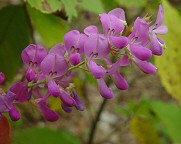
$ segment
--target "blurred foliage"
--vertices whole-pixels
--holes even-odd
[[[26,14],[23,6],[9,6],[11,7],[7,7],[0,10],[0,20],[1,18],[0,27],[0,71],[6,73],[8,81],[12,79],[17,73],[19,69],[22,65],[21,56],[21,52],[30,42],[30,32],[27,15]]]
[[[61,0],[64,5],[66,13],[68,17],[69,21],[71,21],[72,17],[77,17],[77,9],[76,11],[77,0]]]
[[[147,1],[148,0],[115,0],[116,2],[123,6],[128,7],[126,6],[131,7],[144,7],[146,5]]]
[[[140,102],[136,103],[137,102],[131,102],[125,107],[116,109],[117,112],[127,116],[128,117],[132,117],[131,122],[131,130],[135,135],[140,142],[144,144],[145,143],[152,143],[151,139],[153,139],[157,140],[157,136],[155,135],[159,134],[161,137],[159,138],[166,139],[170,139],[174,142],[177,143],[181,143],[181,139],[180,135],[181,131],[181,122],[180,124],[181,118],[181,108],[175,105],[176,104],[167,103],[156,100],[152,100],[143,98]],[[155,128],[157,129],[157,132],[155,132]],[[147,133],[146,130],[150,130]],[[151,138],[149,137],[154,136]],[[150,128],[153,127],[155,127],[154,128]]]
[[[50,109],[54,110],[55,111],[61,111],[62,110],[61,106],[61,102],[60,98],[57,98],[52,96],[52,97],[49,98],[49,105]]]
[[[134,116],[131,121],[131,130],[132,132],[139,141],[142,144],[159,144],[159,136],[156,130],[151,121],[144,117],[138,116]]]
[[[102,1],[100,0],[83,0],[80,4],[81,7],[86,10],[96,14],[100,14],[105,12],[103,6]]]
[[[13,142],[16,144],[49,144],[82,144],[82,143],[79,138],[78,138],[71,133],[64,130],[60,131],[61,130],[57,131],[46,128],[30,128],[28,129],[23,130],[16,134],[13,138]]]
[[[44,13],[50,13],[55,12],[59,10],[61,10],[61,2],[58,0],[24,0],[30,4],[30,6],[31,6],[39,10]]]
[[[165,40],[167,47],[163,56],[161,57],[156,58],[156,64],[159,70],[158,72],[161,78],[163,84],[168,91],[172,96],[176,98],[181,102],[181,90],[180,92],[181,84],[181,58],[180,60],[181,52],[180,46],[181,44],[181,28],[180,30],[181,22],[181,17],[178,11],[174,8],[165,0],[163,0],[163,4],[165,9],[165,23],[168,27],[169,32],[168,33],[166,36],[163,36],[163,40]]]
[[[28,11],[30,15],[32,22],[33,25],[35,29],[38,33],[47,47],[49,48],[61,42],[63,42],[63,38],[66,32],[67,33],[69,29],[69,28],[66,22],[60,18],[53,15],[48,14],[44,14],[32,8],[28,7]]]

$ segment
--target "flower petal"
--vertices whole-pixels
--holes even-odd
[[[100,14],[102,15],[98,15],[100,16],[100,20],[102,24],[104,32],[106,35],[117,35],[121,33],[124,29],[125,26],[124,25],[116,16],[109,14]]]
[[[30,68],[27,72],[26,74],[26,78],[29,82],[33,81],[36,77],[36,72],[34,68]]]
[[[16,95],[10,91],[7,91],[9,92],[5,95],[0,95],[0,113],[7,112],[11,111],[10,110],[13,106],[13,102],[16,98]]]
[[[60,77],[64,75],[68,70],[68,64],[64,57],[61,56],[53,53],[51,53],[47,55],[44,59],[41,64],[41,69],[44,75],[50,76],[49,75],[51,74],[49,73],[56,74],[55,77]]]
[[[53,53],[59,55],[63,57],[64,56],[66,52],[64,44],[60,43],[54,46],[54,47],[50,49],[49,53]]]
[[[28,86],[27,83],[19,82],[15,84],[10,88],[10,91],[16,95],[16,101],[20,103],[27,101],[31,98],[30,97],[28,90]]]
[[[98,79],[103,78],[106,72],[107,71],[103,68],[105,67],[99,66],[92,60],[90,60],[89,63],[89,67],[91,72],[94,76],[97,80]]]
[[[79,53],[74,53],[76,54],[71,54],[70,56],[70,60],[71,64],[75,66],[75,65],[79,64],[82,60],[82,59]]]
[[[71,109],[73,108],[68,106],[62,102],[62,108],[65,112],[70,113],[71,113],[73,109]]]
[[[63,90],[61,90],[60,98],[64,104],[65,103],[67,106],[71,107],[76,105],[76,103],[74,99],[72,98],[70,94]]]
[[[164,20],[164,8],[161,4],[159,7],[157,18],[157,19],[154,25],[155,25],[156,29],[157,28],[163,24]]]
[[[103,35],[97,34],[93,34],[95,35],[90,35],[85,41],[84,45],[84,49],[85,55],[89,57],[93,55],[97,56],[95,57],[97,58],[101,58],[107,56],[109,54],[110,50],[109,44],[107,38]]]
[[[106,84],[104,80],[105,79],[98,79],[99,90],[101,95],[102,96],[107,99],[110,99],[114,97],[114,93],[113,92]]]
[[[127,37],[122,36],[118,37],[114,36],[110,36],[110,44],[111,46],[115,46],[116,48],[121,49],[127,46],[128,45],[128,41]]]
[[[119,8],[114,8],[116,9],[111,10],[108,14],[116,16],[118,19],[125,21],[125,13],[123,9]]]
[[[0,84],[3,84],[5,80],[6,77],[4,73],[0,72]]]
[[[99,31],[97,27],[93,25],[91,25],[89,26],[84,29],[84,33],[89,36],[93,34],[99,34]]]
[[[49,121],[53,122],[58,120],[59,119],[59,115],[54,111],[52,110],[47,106],[48,104],[46,100],[42,100],[37,104],[39,104],[41,112],[42,112],[45,118]]]
[[[29,67],[31,62],[32,62],[38,66],[40,66],[40,65],[42,61],[45,57],[47,55],[47,51],[46,50],[43,46],[39,45],[31,44],[25,48],[22,52],[22,59],[24,63],[27,67]]]
[[[130,87],[129,86],[127,82],[117,70],[112,76],[112,78],[114,82],[117,87],[118,88],[122,90],[126,90]]]
[[[161,25],[163,26],[160,26],[154,30],[153,31],[154,33],[163,35],[167,33],[168,31],[168,27],[165,25]]]
[[[151,63],[146,61],[142,61],[138,59],[135,60],[137,61],[135,61],[139,68],[144,72],[148,74],[155,74],[157,72],[157,68],[152,64]]]
[[[9,114],[11,118],[13,121],[18,121],[21,117],[21,113],[15,108],[17,107],[12,107],[10,111],[9,110]]]
[[[145,47],[137,45],[132,45],[134,44],[130,45],[130,49],[134,56],[135,56],[139,59],[145,61],[145,60],[149,60],[152,56],[152,51]]]
[[[75,106],[77,110],[83,111],[84,110],[84,106],[82,102],[82,101],[78,95],[76,91],[72,92],[74,93],[74,100],[76,101],[76,105]]]
[[[84,34],[79,34],[81,33],[77,30],[73,30],[69,32],[64,36],[64,41],[66,50],[70,53],[71,52],[73,48],[77,50],[79,51],[77,52],[83,53],[84,51],[83,52],[84,48],[84,40],[86,37],[86,35]]]
[[[159,55],[159,56],[163,54],[163,50],[161,44],[163,43],[159,42],[159,40],[156,35],[157,34],[152,33],[151,38],[150,50],[151,50],[154,55]]]
[[[53,79],[52,79],[48,81],[48,89],[51,94],[56,97],[60,96],[60,88],[59,87]]]

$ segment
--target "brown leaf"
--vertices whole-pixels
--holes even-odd
[[[3,115],[1,120],[0,121],[0,144],[10,144],[11,143],[10,140],[10,124],[7,118]]]

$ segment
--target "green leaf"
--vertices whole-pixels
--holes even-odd
[[[76,4],[77,6],[77,0],[61,0],[64,5],[66,13],[68,17],[68,18],[70,22],[73,17],[77,17]]]
[[[127,7],[144,7],[146,5],[147,1],[148,0],[115,0],[119,5]]]
[[[181,136],[180,138],[181,130],[181,108],[180,108],[173,104],[165,103],[157,101],[150,101],[150,106],[151,108],[161,121],[164,125],[165,127],[164,131],[166,131],[172,139],[176,142],[181,143]]]
[[[34,27],[41,37],[46,46],[50,48],[58,43],[63,42],[63,38],[66,32],[67,33],[69,29],[69,28],[66,22],[60,18],[50,14],[44,14],[34,9],[29,7],[28,9],[31,17],[32,21]]]
[[[92,12],[96,14],[100,14],[105,12],[103,6],[102,1],[100,0],[83,0],[80,4],[82,8],[88,11]]]
[[[181,90],[180,92],[181,84],[181,57],[180,59],[181,53],[181,47],[180,49],[181,43],[181,27],[180,29],[181,23],[181,17],[178,11],[174,8],[165,0],[163,0],[163,5],[165,9],[165,23],[168,27],[168,34],[162,37],[161,38],[166,42],[167,48],[165,51],[163,56],[161,57],[157,57],[156,60],[156,66],[157,66],[159,70],[158,72],[161,78],[161,80],[164,86],[171,95],[176,98],[181,102]]]
[[[31,128],[21,131],[14,136],[13,138],[13,142],[16,144],[51,144],[82,144],[82,143],[79,138],[78,138],[69,132],[65,131],[56,131],[46,128]]]
[[[15,74],[17,74],[18,71],[22,65],[21,55],[21,51],[30,43],[30,31],[27,17],[24,9],[23,6],[10,6],[12,7],[7,7],[0,10],[0,20],[1,18],[0,27],[0,71],[6,73],[8,81],[12,79]]]
[[[50,13],[55,12],[59,10],[61,10],[61,4],[60,0],[24,0],[27,1],[30,5],[30,6],[35,8],[39,10],[44,13]]]

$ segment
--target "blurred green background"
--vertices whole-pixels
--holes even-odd
[[[181,0],[112,0],[20,0],[0,0],[0,71],[7,73],[7,81],[4,87],[9,88],[13,82],[18,81],[22,79],[21,75],[24,71],[21,56],[21,52],[28,44],[33,43],[44,45],[48,49],[58,43],[63,42],[63,37],[68,30],[77,29],[82,32],[85,27],[89,25],[96,25],[101,28],[98,16],[101,13],[108,12],[113,9],[119,7],[124,9],[126,13],[126,17],[128,25],[132,25],[137,16],[143,17],[147,14],[152,16],[151,19],[153,23],[156,19],[158,7],[161,2],[165,8],[165,23],[168,27],[169,31],[167,35],[160,37],[165,40],[167,47],[162,57],[155,57],[151,60],[158,68],[158,74],[150,76],[142,73],[135,65],[130,68],[122,69],[123,74],[130,84],[129,90],[125,91],[114,90],[117,96],[115,99],[108,101],[102,114],[95,135],[94,144],[181,144],[181,110],[180,106],[181,100],[181,17]],[[82,144],[87,143],[90,134],[91,124],[96,116],[102,99],[99,95],[95,79],[89,74],[78,73],[74,80],[79,93],[83,100],[86,110],[82,112],[73,111],[71,114],[67,114],[62,111],[60,105],[60,101],[54,98],[51,99],[51,108],[62,114],[59,121],[52,123],[45,121],[42,117],[29,103],[19,106],[22,114],[22,119],[17,122],[11,122],[12,126],[12,144]]]

